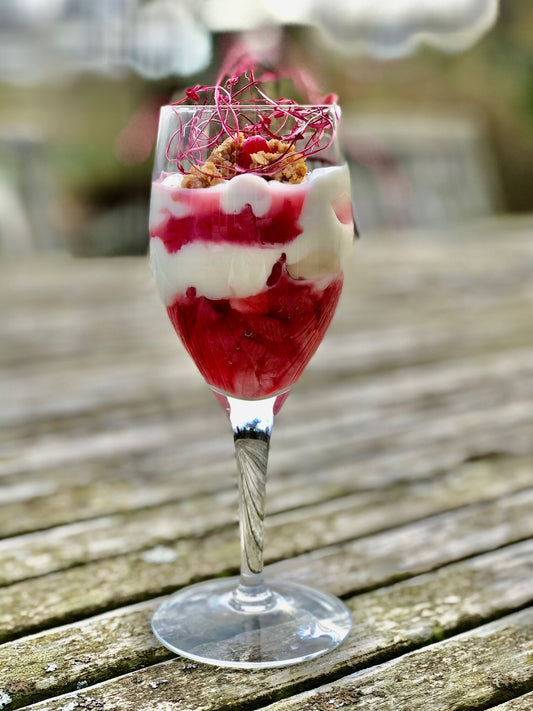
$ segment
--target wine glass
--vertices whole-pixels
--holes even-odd
[[[351,616],[345,605],[332,595],[286,580],[263,579],[263,527],[268,449],[275,414],[319,345],[334,314],[343,283],[343,266],[351,249],[354,232],[348,169],[338,149],[338,106],[291,106],[288,112],[270,104],[255,104],[234,109],[217,106],[165,106],[161,108],[150,209],[150,254],[156,285],[174,328],[209,386],[228,412],[233,431],[238,472],[241,576],[204,582],[181,589],[165,601],[152,618],[153,633],[170,650],[196,661],[230,667],[253,668],[281,666],[306,661],[332,650],[345,639],[351,628]],[[283,143],[271,143],[279,135]]]

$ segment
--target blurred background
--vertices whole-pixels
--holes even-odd
[[[0,7],[0,254],[66,249],[76,256],[143,254],[147,247],[147,215],[153,146],[159,105],[180,96],[185,86],[213,83],[224,54],[237,37],[277,64],[300,70],[324,93],[336,92],[343,109],[345,148],[350,161],[357,218],[361,231],[385,228],[448,227],[462,220],[501,213],[533,211],[533,3],[519,0],[469,0],[354,2],[206,0],[2,0]]]

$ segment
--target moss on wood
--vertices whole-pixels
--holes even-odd
[[[73,708],[87,708],[87,704],[110,711],[141,711],[193,709],[197,711],[228,711],[232,709],[266,708],[270,711],[329,711],[333,708],[379,711],[390,711],[391,707],[424,711],[482,708],[526,693],[533,682],[533,668],[524,661],[533,630],[533,613],[526,610],[452,638],[347,676],[345,664],[339,663],[331,656],[293,667],[251,672],[198,665],[179,658],[141,670],[78,692],[35,704],[31,711],[62,711],[71,703]],[[302,691],[335,673],[339,680],[309,691]],[[284,697],[268,706],[273,699]]]
[[[439,629],[439,636],[449,636],[521,607],[531,601],[532,592],[530,582],[533,572],[533,544],[529,541],[453,564],[397,584],[347,599],[354,621],[354,629],[348,641],[323,662],[309,668],[309,679],[325,680],[374,664],[412,649],[435,641],[435,629]],[[26,639],[0,646],[0,676],[16,707],[42,698],[76,689],[78,683],[92,684],[172,657],[153,637],[148,623],[157,601],[125,608]],[[314,568],[317,579],[320,574],[320,564]],[[199,666],[207,676],[212,670]],[[293,572],[297,578],[299,571],[296,565]],[[55,665],[53,674],[45,671]],[[342,567],[339,563],[338,574],[342,577]],[[330,587],[331,592],[338,592],[339,588]]]

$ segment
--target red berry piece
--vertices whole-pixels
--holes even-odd
[[[282,274],[283,266],[286,260],[286,256],[284,252],[280,259],[274,264],[271,272],[268,278],[266,283],[268,287],[274,286],[279,280]]]
[[[240,167],[249,168],[251,164],[251,155],[260,151],[269,152],[269,147],[267,142],[262,136],[253,136],[246,139],[241,146],[237,162]]]

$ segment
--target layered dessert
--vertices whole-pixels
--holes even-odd
[[[351,249],[354,231],[347,166],[326,165],[309,170],[304,156],[293,154],[293,148],[258,137],[246,138],[226,139],[203,164],[184,172],[162,172],[153,182],[150,219],[150,243],[151,261],[157,287],[174,328],[208,384],[223,394],[246,399],[264,398],[284,392],[294,384],[319,345],[335,311],[343,283],[343,267]],[[270,167],[269,173],[261,174],[261,166]]]

